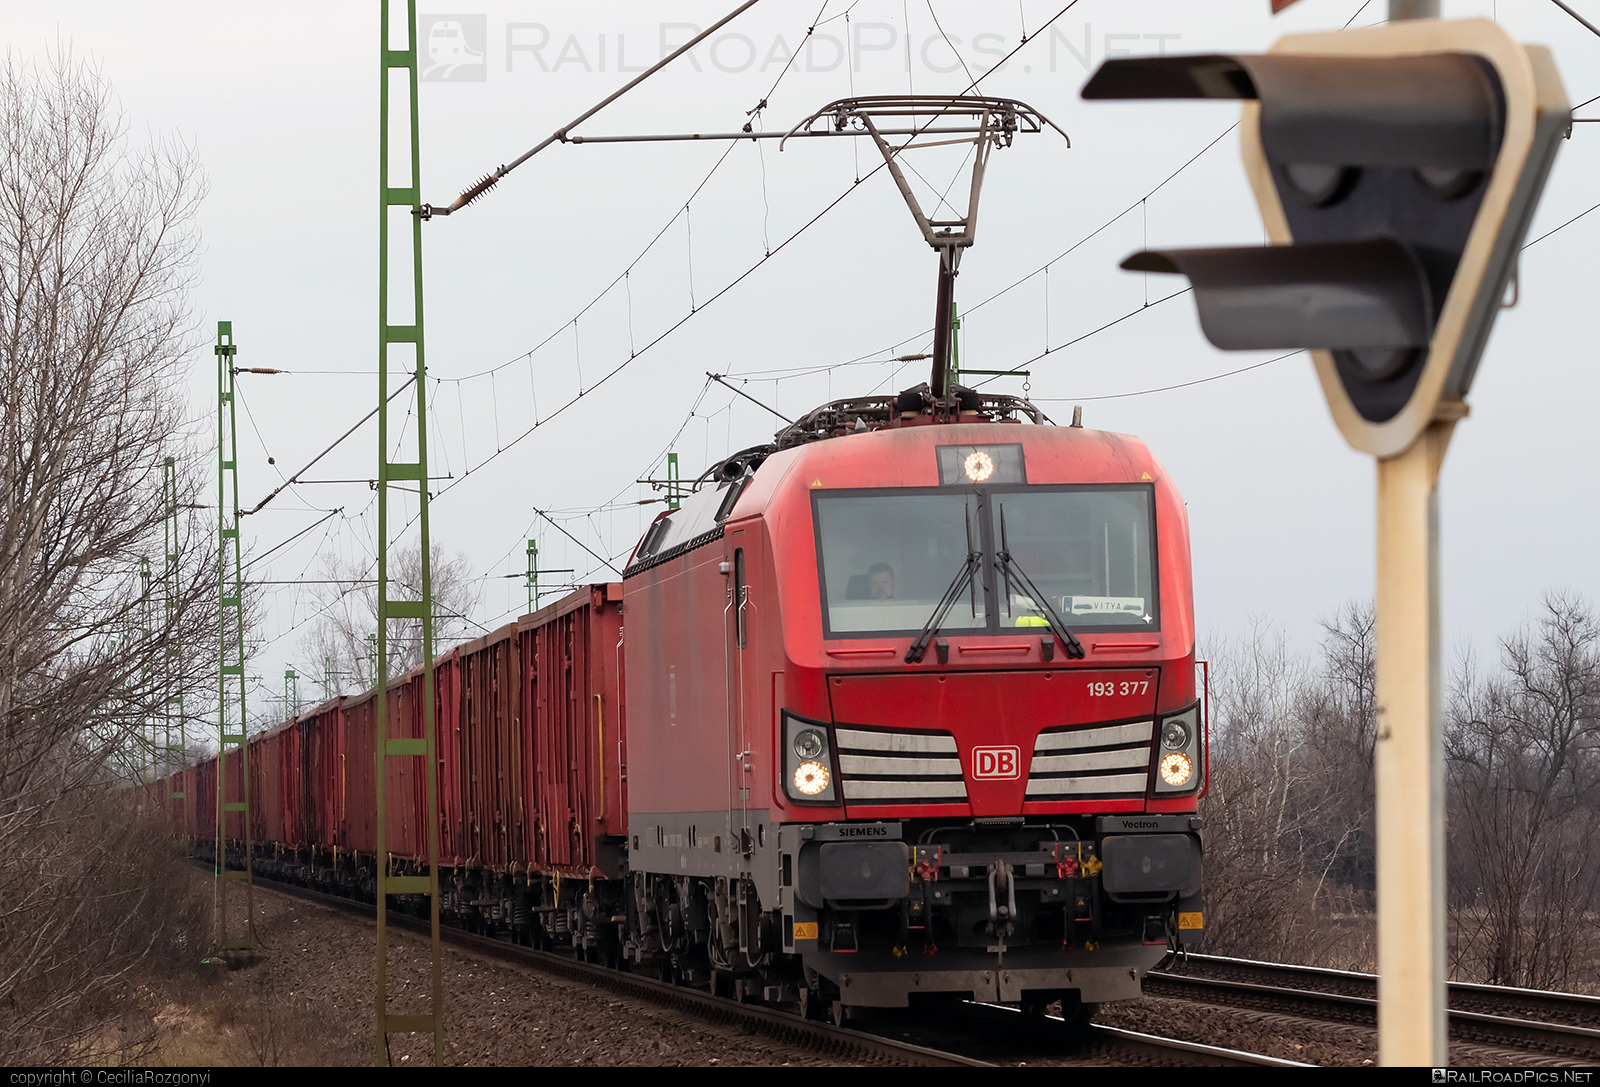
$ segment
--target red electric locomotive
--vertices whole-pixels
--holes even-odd
[[[1203,930],[1199,797],[1206,779],[1206,744],[1195,679],[1195,634],[1185,506],[1168,476],[1137,438],[1048,423],[1029,402],[957,388],[937,399],[923,386],[894,397],[835,402],[717,468],[679,508],[659,516],[623,571],[627,772],[628,959],[664,965],[689,982],[727,977],[739,993],[844,1014],[852,1007],[903,1006],[920,993],[1072,1009],[1140,994],[1140,977],[1172,948],[1197,942]]]

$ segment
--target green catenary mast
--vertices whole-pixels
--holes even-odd
[[[244,636],[234,388],[236,347],[230,321],[219,321],[215,351],[218,369],[218,475],[219,697],[219,749],[216,788],[217,806],[215,858],[218,951],[248,950],[256,946],[251,865],[253,850],[249,813],[249,785],[244,662]],[[243,848],[242,868],[230,871],[227,864],[227,816],[237,812]],[[242,935],[232,936],[229,923],[229,885],[242,883],[245,912]],[[229,796],[228,749],[237,749],[240,791],[236,798]]]
[[[538,608],[539,593],[538,586],[538,550],[536,541],[531,539],[527,543],[527,563],[528,613],[533,614]]]
[[[381,0],[379,183],[378,536],[375,735],[376,771],[376,875],[377,915],[375,1025],[375,1060],[387,1066],[389,1033],[433,1033],[435,1066],[443,1063],[443,1011],[438,878],[439,833],[433,663],[433,622],[427,453],[422,258],[422,215],[418,113],[418,65],[415,0],[405,1],[404,49],[389,48],[395,38],[390,0]],[[431,921],[431,983],[427,1013],[392,1014],[388,1006],[386,903],[389,894],[428,896]],[[420,758],[426,783],[427,824],[426,871],[391,874],[386,841],[386,766],[389,758]],[[421,625],[423,737],[388,738],[388,634],[391,620],[412,621]],[[413,598],[390,599],[390,489],[404,496],[416,495],[421,592]],[[414,389],[414,427],[403,427],[396,440],[415,439],[415,461],[390,461],[389,396],[389,368],[409,357]],[[400,162],[401,177],[391,177],[391,110],[409,121],[409,156]],[[410,323],[390,321],[390,270],[397,272],[395,299],[401,313],[410,309]],[[411,261],[390,262],[391,232],[397,241],[409,236]],[[409,215],[409,231],[404,229],[400,208]]]
[[[155,732],[156,726],[152,712],[152,697],[156,677],[148,652],[154,635],[153,621],[152,572],[148,556],[140,556],[140,596],[138,612],[139,625],[138,638],[140,666],[139,705],[139,726],[136,746],[140,770],[140,784],[147,787],[160,777],[160,763],[156,756]]]

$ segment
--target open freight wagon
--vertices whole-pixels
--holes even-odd
[[[534,914],[555,912],[560,879],[616,878],[620,873],[626,800],[621,584],[591,585],[434,660],[442,909],[472,928],[515,928],[531,938]],[[426,856],[426,783],[413,759],[385,759],[387,857],[376,858],[376,691],[332,700],[252,738],[249,744],[250,826],[256,871],[327,890],[372,897],[378,862],[397,875],[422,871]],[[423,671],[417,668],[387,684],[387,730],[390,738],[423,736]],[[193,769],[198,817],[194,835],[204,854],[216,838],[215,756]],[[240,814],[228,813],[225,826],[230,866],[243,866],[245,842]],[[230,799],[242,790],[239,757],[226,759]],[[563,931],[581,919],[546,917],[546,928]]]

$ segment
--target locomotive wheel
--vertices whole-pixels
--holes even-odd
[[[808,968],[805,972],[805,983],[800,989],[802,1013],[805,1018],[820,1022],[825,1021],[839,1022],[834,1017],[841,1007],[839,987],[824,977]]]
[[[1088,1036],[1090,1026],[1099,1004],[1084,1004],[1075,992],[1061,998],[1061,1015],[1075,1041],[1084,1041]]]

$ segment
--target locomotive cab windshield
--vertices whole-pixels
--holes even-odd
[[[1151,485],[1059,486],[1022,484],[957,488],[814,492],[813,507],[826,638],[916,634],[964,570],[972,553],[979,556],[978,570],[939,626],[946,632],[997,634],[1009,628],[1047,626],[1051,608],[1078,632],[1160,629]],[[1036,600],[1028,584],[1045,598]]]

